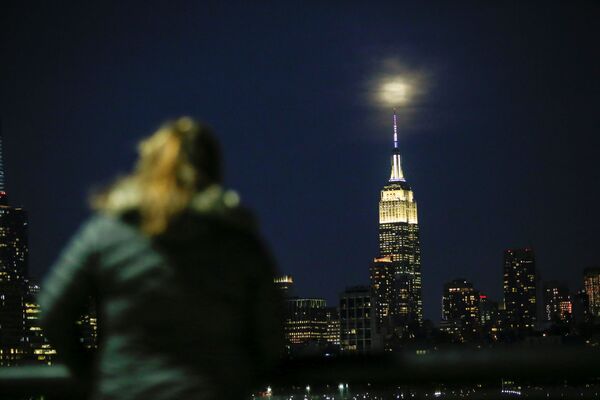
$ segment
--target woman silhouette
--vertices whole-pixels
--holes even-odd
[[[247,396],[252,384],[277,361],[283,348],[282,337],[281,302],[273,283],[275,269],[271,258],[258,236],[251,215],[238,205],[237,194],[221,189],[222,174],[219,147],[209,128],[185,116],[166,124],[139,145],[139,159],[133,172],[93,198],[94,216],[85,223],[66,248],[50,272],[40,297],[46,335],[75,375],[80,378],[91,378],[91,396],[95,399],[232,399]],[[90,296],[95,300],[99,323],[98,348],[91,360],[86,359],[75,324]]]

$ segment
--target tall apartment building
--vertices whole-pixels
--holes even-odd
[[[461,342],[465,342],[476,336],[480,325],[480,295],[479,291],[475,290],[471,282],[464,279],[456,279],[444,285],[444,292],[442,300],[442,328],[452,335]]]
[[[587,294],[590,314],[595,317],[600,317],[600,267],[596,267],[592,268],[586,268],[584,271],[584,283],[585,293]]]
[[[504,277],[503,281],[504,303],[507,321],[506,322],[507,327],[514,329],[534,329],[537,320],[536,313],[537,296],[536,295],[536,272],[534,251],[530,248],[521,248],[517,249],[507,249],[504,254]]]

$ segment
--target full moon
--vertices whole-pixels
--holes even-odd
[[[400,77],[391,77],[382,82],[379,89],[379,100],[386,105],[395,106],[402,105],[409,100],[411,86]]]

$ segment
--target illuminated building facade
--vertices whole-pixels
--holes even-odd
[[[534,251],[530,248],[523,248],[519,249],[509,249],[504,252],[504,277],[503,281],[504,303],[506,315],[506,324],[508,328],[529,330],[534,328],[536,324],[536,306],[537,302],[536,293],[536,273]]]
[[[290,296],[292,292],[293,286],[293,277],[290,275],[285,275],[283,276],[274,278],[274,281],[275,285],[281,293],[284,298]]]
[[[464,279],[456,279],[444,285],[444,293],[442,303],[442,319],[448,321],[456,321],[463,320],[478,321],[480,317],[480,295],[478,291],[474,289],[472,283]]]
[[[389,181],[380,192],[379,211],[379,255],[371,266],[370,275],[376,312],[377,330],[391,332],[404,329],[411,323],[422,324],[423,314],[421,287],[421,265],[419,230],[417,214],[417,205],[412,191],[405,179],[402,169],[398,143],[396,113],[394,116],[394,146],[391,159],[391,171]]]
[[[340,313],[336,307],[327,307],[325,310],[325,317],[327,320],[327,329],[324,338],[326,342],[332,345],[336,346],[340,346]]]
[[[474,289],[472,283],[464,279],[457,279],[444,284],[444,292],[442,302],[442,320],[446,322],[445,327],[450,329],[446,330],[463,342],[475,337],[478,331],[477,329],[480,324],[480,293]]]
[[[480,324],[484,325],[497,323],[499,316],[499,307],[498,302],[492,300],[486,295],[480,294],[479,308],[480,318]]]
[[[388,257],[383,257],[375,258],[370,267],[370,275],[371,291],[373,302],[375,325],[376,333],[383,335],[389,333],[391,329],[391,322],[392,308],[392,301],[397,296],[395,292],[396,288],[395,271],[396,271],[395,264],[388,255]]]
[[[288,298],[286,301],[286,312],[284,330],[286,339],[289,345],[305,344],[308,342],[324,342],[328,329],[328,325],[326,303],[325,299],[311,298]]]
[[[584,271],[584,286],[588,299],[589,311],[592,317],[600,317],[600,267],[596,267],[594,268],[586,268]]]
[[[354,286],[346,289],[340,296],[340,304],[339,308],[340,318],[340,343],[342,352],[351,352],[364,353],[372,351],[372,335],[374,324],[371,291],[368,286]]]
[[[28,360],[40,364],[51,365],[56,357],[56,350],[52,348],[43,334],[39,319],[40,307],[37,301],[37,296],[40,290],[40,286],[36,283],[32,281],[28,281],[26,285],[27,289],[24,302],[25,324],[25,340],[27,348],[26,352]]]
[[[95,300],[90,297],[84,308],[86,310],[76,322],[80,335],[80,341],[84,348],[89,349],[93,349],[97,348],[98,342],[98,324]]]
[[[544,308],[543,315],[544,320],[548,322],[557,322],[561,321],[565,322],[570,320],[572,312],[572,305],[568,287],[560,282],[554,281],[549,281],[544,284],[543,293]]]

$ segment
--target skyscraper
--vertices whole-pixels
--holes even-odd
[[[595,317],[600,317],[600,267],[593,268],[586,268],[584,271],[584,283],[585,293],[587,294],[590,314]]]
[[[503,281],[504,301],[508,328],[519,329],[534,329],[536,322],[536,273],[534,251],[530,248],[522,248],[518,249],[509,249],[504,252],[504,277]]]
[[[417,214],[417,204],[410,186],[405,179],[401,164],[401,158],[398,145],[397,116],[394,112],[393,120],[394,146],[392,151],[390,179],[380,192],[379,211],[379,256],[371,266],[371,285],[375,302],[377,329],[401,330],[413,323],[421,324],[423,317],[421,286],[421,266],[419,228]]]
[[[4,366],[17,364],[24,354],[24,337],[25,329],[24,306],[25,284],[27,273],[28,254],[27,231],[28,224],[26,211],[21,208],[12,207],[8,205],[8,201],[4,186],[4,172],[2,166],[2,140],[0,136],[0,366]]]

